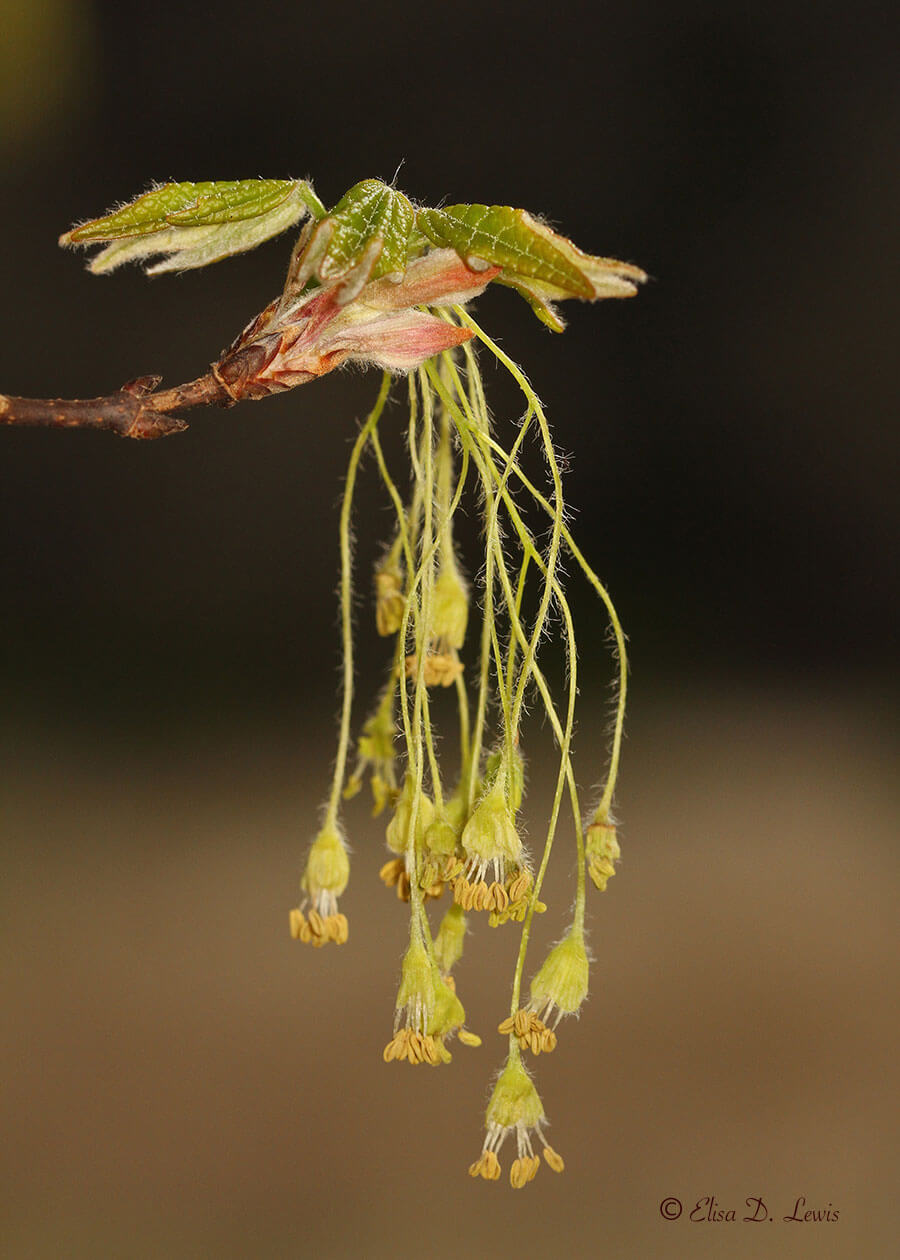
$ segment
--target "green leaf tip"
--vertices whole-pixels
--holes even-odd
[[[555,332],[565,327],[552,302],[569,298],[588,300],[633,296],[647,276],[640,268],[617,260],[589,255],[524,210],[511,207],[460,204],[437,209],[421,209],[417,216],[417,226],[433,244],[452,247],[469,267],[501,266],[498,282],[514,288],[531,304],[537,316]]]
[[[107,215],[75,227],[60,237],[61,246],[107,244],[88,266],[94,274],[109,271],[125,262],[163,256],[160,262],[146,268],[148,274],[195,268],[252,248],[288,228],[310,213],[317,216],[325,211],[308,182],[294,180],[254,179],[247,180],[168,183],[153,189]]]
[[[415,222],[415,213],[410,202],[402,193],[375,179],[365,179],[347,191],[322,223],[333,224],[326,254],[319,267],[319,272],[323,279],[342,273],[357,263],[374,242],[380,242],[380,250],[372,272],[372,279],[386,274],[402,278],[408,262],[410,236]]]
[[[410,240],[415,224],[415,212],[411,203],[403,194],[377,179],[365,179],[349,189],[334,207],[313,224],[308,224],[296,246],[285,289],[286,294],[301,295],[310,284],[340,281],[341,303],[351,302],[367,281],[383,277],[398,282],[402,281],[412,257],[421,252],[427,241],[415,252],[410,249]]]

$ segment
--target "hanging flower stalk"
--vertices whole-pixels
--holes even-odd
[[[485,1144],[469,1173],[494,1181],[501,1173],[499,1153],[508,1135],[517,1142],[509,1179],[516,1189],[530,1182],[540,1165],[537,1142],[550,1169],[563,1171],[563,1158],[546,1144],[544,1110],[524,1058],[555,1050],[561,1020],[578,1013],[588,993],[589,955],[585,937],[586,874],[604,891],[620,854],[612,810],[623,732],[627,671],[624,635],[611,599],[569,532],[559,464],[544,410],[526,375],[475,322],[466,306],[494,281],[517,290],[552,330],[563,331],[557,301],[632,296],[646,276],[634,265],[589,255],[521,209],[476,204],[424,209],[376,179],[361,181],[328,211],[306,181],[253,180],[159,186],[116,211],[65,233],[61,244],[102,246],[89,268],[102,273],[130,260],[145,260],[149,273],[203,266],[248,248],[305,219],[281,295],[252,320],[206,374],[182,386],[158,392],[159,377],[144,377],[103,398],[85,401],[0,399],[0,421],[102,427],[133,437],[158,437],[186,427],[173,412],[204,404],[256,399],[309,382],[350,360],[383,369],[378,397],[350,452],[340,519],[343,700],[332,782],[301,879],[301,901],[290,913],[291,935],[316,947],[347,942],[351,928],[341,907],[351,871],[340,808],[369,778],[375,815],[389,811],[382,880],[409,909],[409,937],[385,1060],[439,1066],[450,1062],[452,1039],[476,1046],[453,975],[472,919],[521,933],[507,1016],[498,1023],[508,1051],[487,1107]],[[563,587],[560,559],[570,555],[604,605],[615,639],[617,696],[611,751],[599,803],[585,816],[572,764],[578,657],[572,613]],[[395,519],[374,576],[373,631],[389,642],[384,680],[376,686],[351,759],[354,701],[351,520],[357,478],[364,454],[371,455]],[[577,859],[573,917],[522,993],[533,916],[547,909],[540,895],[566,798]],[[559,768],[549,817],[529,844],[521,818],[526,779],[521,718],[535,693],[554,737]],[[510,443],[489,415],[478,358],[485,353],[511,375],[523,397],[523,413]],[[393,376],[405,374],[410,475],[395,479],[380,439]],[[559,625],[566,661],[566,692],[556,697],[539,661],[539,648]],[[458,551],[454,525],[463,503],[480,513],[482,554],[467,560]],[[546,490],[536,486],[522,467],[521,453],[534,440],[551,474]],[[428,910],[447,891],[448,909],[433,919]],[[456,696],[449,720],[442,692]]]

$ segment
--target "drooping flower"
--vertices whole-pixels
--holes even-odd
[[[404,957],[396,1005],[394,1034],[383,1053],[384,1061],[407,1061],[411,1064],[427,1063],[433,1066],[450,1062],[452,1057],[445,1043],[456,1034],[465,1045],[478,1046],[481,1039],[464,1029],[465,1012],[453,986],[442,977],[423,940],[413,937]]]
[[[577,1015],[587,995],[588,989],[589,961],[583,932],[573,927],[552,949],[531,982],[529,1003],[499,1025],[498,1031],[502,1034],[515,1034],[521,1048],[530,1050],[535,1054],[551,1052],[557,1045],[556,1029],[564,1016]]]
[[[346,916],[338,912],[338,897],[345,891],[349,878],[349,861],[345,842],[335,822],[326,821],[309,850],[305,869],[301,881],[301,890],[305,895],[300,905],[290,912],[291,933],[294,938],[319,947],[330,941],[343,945],[348,939],[348,922]]]
[[[487,1180],[498,1180],[501,1172],[498,1154],[508,1136],[515,1135],[517,1154],[510,1171],[510,1183],[515,1188],[521,1188],[536,1176],[541,1160],[534,1154],[534,1138],[541,1142],[546,1163],[556,1172],[564,1171],[563,1160],[546,1141],[543,1131],[547,1121],[540,1098],[516,1051],[509,1059],[494,1087],[486,1114],[486,1135],[481,1155],[469,1168],[469,1175]]]

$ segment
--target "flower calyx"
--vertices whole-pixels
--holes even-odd
[[[545,1023],[552,1018],[554,1029],[563,1016],[577,1015],[587,995],[589,976],[589,960],[583,933],[573,927],[552,949],[531,982],[530,991],[530,1007]]]

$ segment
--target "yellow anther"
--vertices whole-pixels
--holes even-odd
[[[497,1180],[501,1174],[501,1170],[498,1158],[493,1151],[483,1151],[480,1157],[469,1168],[469,1175],[475,1177],[481,1176],[484,1180]]]
[[[544,1158],[550,1168],[557,1173],[563,1172],[565,1166],[563,1158],[550,1146],[546,1145],[543,1151]]]
[[[308,920],[311,933],[315,937],[322,937],[324,929],[324,921],[321,915],[315,909],[311,909],[309,913]]]
[[[529,1157],[521,1157],[514,1160],[510,1173],[510,1182],[513,1188],[523,1188],[534,1176],[537,1170],[534,1166],[535,1161],[539,1165],[539,1160],[534,1160]]]
[[[470,1047],[479,1047],[483,1042],[479,1036],[464,1028],[458,1030],[458,1037],[461,1043]]]
[[[514,1018],[511,1016],[505,1019],[498,1025],[498,1032],[502,1035],[508,1035],[514,1030]]]
[[[295,908],[290,911],[290,934],[293,939],[300,939],[302,930],[305,923],[305,918],[301,910]]]
[[[393,858],[384,864],[379,872],[379,878],[384,882],[386,886],[391,887],[395,885],[405,870],[404,860],[400,858]]]
[[[464,877],[460,877],[457,881],[455,887],[454,895],[457,902],[464,910],[472,910],[474,899],[477,890],[477,886],[472,884]]]
[[[529,1032],[531,1027],[532,1013],[525,1009],[519,1009],[514,1016],[514,1026],[517,1036],[522,1037],[526,1036]]]
[[[383,1052],[383,1058],[385,1062],[390,1062],[396,1059],[401,1058],[405,1055],[405,1041],[402,1033],[397,1033],[387,1045]]]
[[[510,882],[508,890],[509,903],[518,903],[528,890],[531,882],[529,872],[522,871]]]

